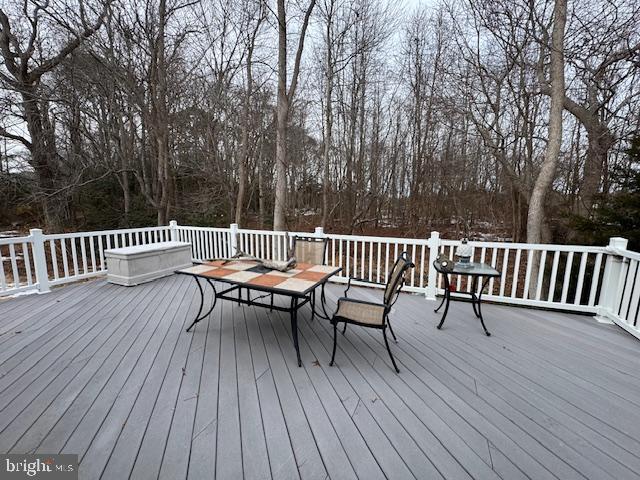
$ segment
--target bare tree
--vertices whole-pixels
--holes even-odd
[[[276,152],[275,156],[276,176],[273,224],[274,230],[284,230],[286,226],[285,217],[287,185],[287,132],[290,106],[296,91],[306,33],[312,12],[317,0],[312,0],[306,10],[300,32],[290,84],[287,86],[287,18],[285,6],[285,0],[277,0],[278,38],[278,72],[277,105],[276,115],[277,121]]]
[[[545,200],[555,178],[562,141],[562,122],[563,104],[565,96],[564,51],[564,40],[567,10],[566,0],[555,0],[553,15],[553,25],[550,58],[550,67],[551,101],[549,113],[548,142],[544,160],[541,166],[530,197],[527,224],[527,242],[535,245],[543,242],[543,227],[545,220]],[[535,294],[539,269],[540,255],[537,251],[532,260],[531,276],[534,280],[530,288],[530,294]]]
[[[253,72],[253,60],[257,37],[265,18],[265,10],[262,2],[259,2],[257,11],[247,13],[247,23],[245,27],[246,35],[246,61],[245,65],[246,83],[243,105],[243,117],[240,154],[238,161],[238,190],[236,199],[235,220],[236,224],[242,224],[242,220],[245,207],[248,178],[248,171],[250,131],[253,123],[251,117],[251,103],[254,85]],[[253,28],[249,28],[252,22],[254,23]],[[264,172],[258,172],[260,176]]]
[[[573,93],[565,91],[563,105],[584,127],[587,137],[587,147],[583,169],[583,179],[580,186],[580,199],[577,210],[582,215],[590,214],[601,187],[609,154],[617,139],[611,129],[611,122],[618,115],[619,109],[633,99],[628,96],[635,93],[624,86],[633,77],[635,69],[629,67],[640,58],[640,37],[637,24],[640,19],[640,5],[636,2],[584,2],[579,11],[574,10],[567,35],[570,39],[568,61],[575,73],[574,84],[581,85],[572,87]],[[553,96],[553,87],[544,77],[542,64],[538,66],[540,91],[547,96]],[[548,42],[547,30],[540,24],[540,42],[545,46]]]
[[[54,128],[50,121],[48,113],[48,93],[42,89],[42,78],[54,69],[101,28],[112,0],[105,0],[92,21],[88,15],[91,10],[82,0],[78,1],[79,18],[77,23],[68,18],[57,18],[56,14],[50,11],[48,2],[42,4],[28,0],[23,0],[21,15],[16,21],[20,25],[28,25],[28,29],[19,28],[19,32],[15,32],[9,15],[0,7],[0,54],[3,60],[4,71],[0,70],[0,78],[7,86],[20,95],[22,112],[29,132],[29,139],[0,128],[0,135],[21,142],[30,151],[30,162],[36,174],[40,191],[44,194],[43,199],[45,218],[48,225],[52,227],[59,227],[61,223],[59,204],[47,196],[56,190],[55,182],[58,157]],[[71,35],[71,39],[65,43],[56,51],[48,55],[41,50],[40,26],[43,16],[49,17]]]

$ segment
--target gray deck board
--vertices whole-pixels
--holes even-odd
[[[600,448],[608,448],[609,454],[615,456],[624,452],[618,446],[601,436],[597,429],[593,429],[563,412],[560,407],[566,406],[563,402],[552,399],[548,392],[537,393],[534,385],[521,378],[510,375],[509,371],[498,365],[484,365],[475,348],[462,345],[457,349],[448,351],[442,350],[437,346],[424,341],[425,351],[430,350],[442,353],[442,357],[465,368],[477,378],[477,389],[480,396],[488,401],[498,395],[503,398],[510,407],[514,407],[540,423],[570,445],[587,448],[591,444],[596,445]],[[576,437],[581,440],[577,443],[573,443],[569,440]],[[449,364],[443,363],[446,369]],[[627,461],[634,460],[632,456]],[[583,441],[588,438],[588,442]]]
[[[258,479],[271,478],[271,474],[263,422],[255,376],[254,366],[248,330],[247,313],[243,307],[235,307],[233,317],[236,358],[237,386],[239,409],[239,417],[241,421],[241,437],[242,451],[251,452],[250,455],[242,455],[244,477],[251,480]]]
[[[78,424],[86,417],[96,421],[99,417],[100,408],[103,404],[111,405],[120,385],[124,382],[133,367],[138,361],[143,350],[142,346],[155,331],[155,328],[148,328],[151,316],[143,317],[149,307],[149,303],[141,303],[131,314],[137,321],[131,329],[123,331],[117,345],[105,360],[95,357],[101,362],[93,369],[85,368],[86,372],[82,376],[76,377],[42,414],[14,447],[15,451],[31,451],[37,448],[46,438],[47,442],[55,441],[59,445],[65,445],[68,433],[74,432]],[[157,299],[161,292],[150,292],[152,299]]]
[[[327,472],[306,413],[299,398],[285,360],[287,356],[295,357],[295,352],[292,347],[292,342],[288,336],[284,339],[278,339],[272,328],[272,322],[277,320],[279,313],[275,312],[270,316],[273,320],[264,322],[266,310],[256,312],[260,317],[258,322],[264,343],[270,368],[270,373],[274,380],[295,457],[296,463],[301,479],[314,478],[326,478]],[[289,348],[278,341],[285,341]]]
[[[245,314],[254,365],[254,373],[258,394],[269,460],[271,477],[275,479],[295,479],[300,477],[291,439],[289,435],[285,418],[267,354],[265,344],[260,330],[259,323],[262,319],[263,312],[256,309],[246,309]]]
[[[101,279],[55,289],[50,293],[0,301],[0,452],[79,453],[81,479],[164,478],[326,479],[335,478],[640,479],[640,343],[616,326],[599,324],[590,317],[485,304],[483,311],[492,337],[484,337],[468,303],[452,303],[444,329],[437,332],[434,304],[417,295],[402,295],[391,316],[399,342],[391,345],[402,372],[393,373],[380,332],[350,326],[345,336],[340,335],[336,366],[328,367],[332,344],[332,328],[325,320],[311,320],[308,306],[299,315],[302,368],[298,368],[287,314],[223,302],[189,334],[183,330],[199,308],[199,293],[190,278],[173,276],[133,288],[113,286]],[[342,289],[332,284],[326,289],[331,312]],[[380,298],[379,290],[351,289],[357,297]]]

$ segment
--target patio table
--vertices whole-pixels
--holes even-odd
[[[447,315],[451,298],[451,292],[449,274],[466,275],[472,277],[472,284],[469,292],[461,291],[456,293],[471,295],[472,306],[475,314],[479,319],[487,337],[491,335],[485,325],[481,309],[482,294],[487,283],[492,278],[499,277],[501,273],[489,265],[483,263],[473,262],[465,263],[455,262],[452,270],[444,270],[437,260],[434,264],[435,269],[442,274],[444,281],[444,293],[443,298],[440,304],[434,311],[437,313],[444,304],[445,308],[440,322],[437,328],[441,329]],[[476,294],[479,278],[483,278],[482,284],[478,294]]]
[[[342,267],[298,263],[294,269],[284,272],[267,268],[255,261],[240,260],[224,261],[217,261],[204,262],[184,269],[177,270],[176,273],[192,276],[196,281],[201,295],[199,312],[186,331],[208,316],[214,308],[218,299],[230,300],[237,303],[267,308],[273,310],[287,312],[290,316],[293,340],[299,367],[301,362],[298,339],[297,318],[297,310],[311,301],[311,308],[315,313],[315,297],[313,293],[317,287],[322,286],[334,275],[341,271]],[[204,279],[214,292],[214,299],[208,311],[202,315],[204,300],[204,290],[199,280]],[[273,294],[290,297],[290,307],[274,305]],[[225,283],[231,286],[222,290],[217,290],[214,281]],[[268,296],[272,297],[269,303],[258,301]],[[263,294],[252,298],[252,291],[260,292]],[[323,294],[321,304],[327,318]],[[230,294],[237,291],[236,295]]]

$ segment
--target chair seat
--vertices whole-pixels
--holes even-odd
[[[384,324],[385,307],[383,304],[379,304],[355,300],[344,297],[338,299],[338,308],[335,316],[361,324],[380,326]]]

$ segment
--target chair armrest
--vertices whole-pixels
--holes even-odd
[[[348,280],[347,287],[343,293],[345,297],[348,297],[347,291],[351,288],[351,284],[352,280],[355,281],[371,284],[376,285],[385,285],[387,284],[381,282],[377,282],[369,280],[356,277],[349,277]]]

